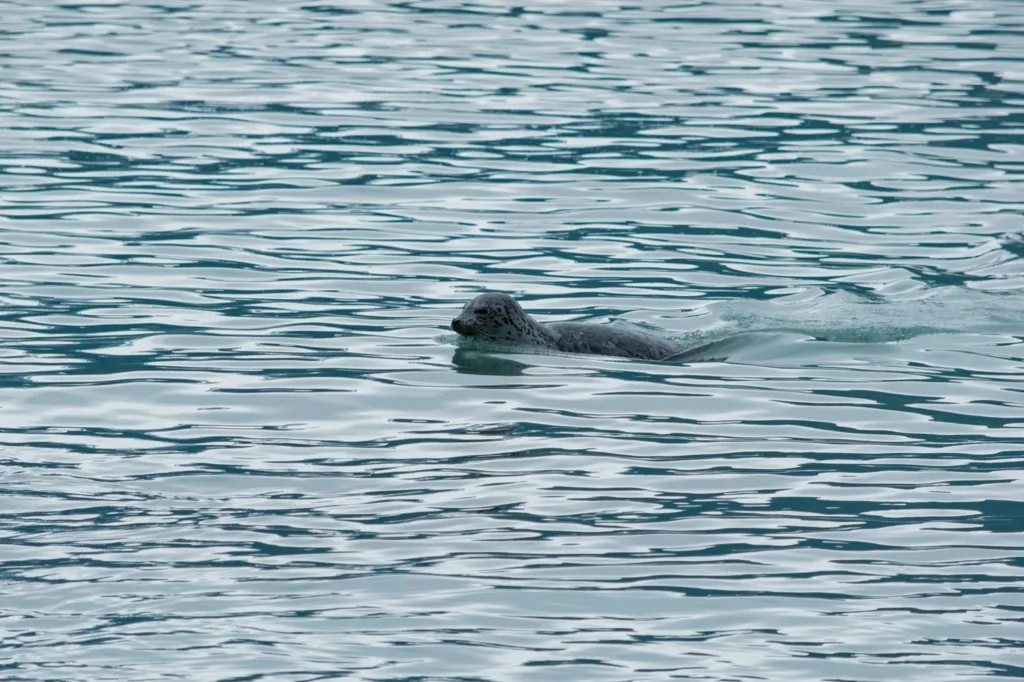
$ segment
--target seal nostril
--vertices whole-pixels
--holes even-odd
[[[451,328],[458,333],[461,333],[461,322],[456,318],[451,321]]]

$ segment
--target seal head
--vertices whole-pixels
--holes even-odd
[[[532,343],[547,346],[555,346],[555,335],[546,329],[526,313],[514,298],[508,295],[499,293],[486,293],[478,296],[466,303],[462,311],[451,323],[452,330],[463,336],[488,338],[495,340]]]

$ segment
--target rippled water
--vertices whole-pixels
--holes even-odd
[[[303,1],[39,3],[4,2],[0,71],[2,121],[0,486],[0,676],[5,680],[488,680],[940,681],[1024,678],[1024,189],[1024,8],[1018,0],[618,2]],[[457,341],[446,325],[466,299],[487,289],[510,292],[542,320],[590,320],[655,327],[687,344],[749,331],[770,332],[714,361],[684,364],[511,351]]]

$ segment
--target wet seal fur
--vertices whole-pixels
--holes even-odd
[[[589,323],[539,323],[526,313],[513,297],[499,293],[486,293],[478,296],[466,303],[462,311],[451,323],[452,329],[460,335],[527,344],[564,352],[592,354],[652,360],[666,360],[679,354],[683,349],[678,345],[644,332],[614,326]]]

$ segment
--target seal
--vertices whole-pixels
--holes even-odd
[[[451,323],[451,328],[461,336],[482,338],[519,343],[572,353],[582,353],[653,360],[663,360],[677,355],[683,350],[680,346],[643,331],[590,323],[540,323],[527,314],[513,297],[500,293],[485,293],[467,302],[461,312]]]

